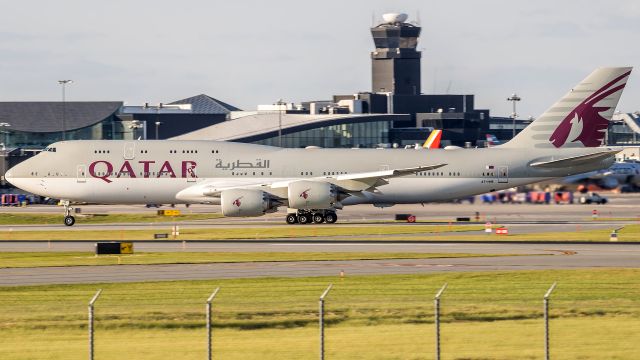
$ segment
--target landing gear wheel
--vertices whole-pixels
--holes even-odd
[[[336,222],[337,221],[337,217],[336,213],[332,212],[328,212],[325,216],[325,221],[330,224],[332,224]]]
[[[300,214],[299,216],[298,214],[298,221],[300,224],[304,224],[308,223],[310,219],[308,215],[304,214]]]
[[[75,224],[75,219],[71,214],[73,209],[70,205],[69,201],[67,200],[61,200],[62,204],[64,207],[64,224],[67,226],[71,226]]]
[[[75,224],[75,220],[74,216],[68,215],[69,216],[65,216],[64,220],[64,224],[67,226],[73,226]]]
[[[287,224],[294,224],[298,222],[298,218],[297,218],[296,214],[289,214],[286,216],[286,220]]]
[[[319,224],[324,222],[325,221],[324,216],[320,213],[315,213],[312,218],[314,223]]]

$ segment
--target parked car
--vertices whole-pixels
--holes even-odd
[[[594,192],[592,192],[587,194],[580,197],[580,203],[583,204],[593,204],[591,203],[600,204],[606,204],[608,201],[608,199]]]

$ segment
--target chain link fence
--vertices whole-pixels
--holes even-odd
[[[0,289],[0,359],[86,359],[89,352],[87,305],[99,287],[103,291],[94,304],[94,353],[96,359],[208,359],[207,300],[216,288],[221,287],[212,303],[212,359],[318,359],[324,354],[324,359],[433,359],[437,357],[436,325],[434,296],[448,283],[439,300],[440,321],[440,355],[442,359],[545,359],[544,297],[553,281],[559,282],[549,299],[549,356],[556,359],[640,358],[640,285],[637,281],[638,272],[622,270],[590,271],[475,273],[341,277],[230,280],[19,287]],[[330,283],[334,285],[324,298],[324,342],[322,346],[318,302]]]

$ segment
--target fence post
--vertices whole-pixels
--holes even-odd
[[[544,310],[545,342],[545,359],[548,360],[550,359],[550,355],[549,332],[549,317],[548,313],[549,309],[549,299],[552,292],[556,286],[555,281],[548,290],[544,296],[543,302],[544,306]]]
[[[324,360],[325,356],[324,335],[324,301],[326,296],[327,296],[333,285],[334,284],[330,284],[320,297],[319,300],[319,328],[320,356],[320,360]]]
[[[218,286],[213,292],[207,300],[206,305],[206,310],[207,344],[207,359],[210,360],[212,359],[212,325],[211,327],[212,319],[212,302],[218,292],[220,288]]]
[[[434,297],[435,313],[435,327],[436,337],[435,341],[436,345],[436,360],[440,360],[441,347],[440,346],[440,298],[447,286],[446,282]]]
[[[88,307],[88,313],[89,317],[88,319],[89,325],[88,323],[89,339],[89,360],[94,360],[94,304],[97,300],[103,289],[99,289],[94,296],[90,301]]]

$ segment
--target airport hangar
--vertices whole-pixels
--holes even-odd
[[[470,146],[485,146],[485,134],[491,134],[504,141],[525,127],[531,120],[490,116],[489,110],[475,108],[474,95],[436,94],[423,94],[421,90],[421,52],[416,50],[421,27],[414,23],[406,22],[406,17],[382,22],[370,28],[375,47],[371,54],[372,90],[348,95],[335,95],[329,100],[303,102],[296,104],[280,101],[270,105],[258,105],[257,111],[243,111],[232,105],[209,96],[202,94],[165,104],[132,106],[121,101],[93,102],[0,102],[0,158],[0,188],[8,186],[3,177],[6,170],[55,141],[83,139],[183,139],[236,141],[288,147],[384,147],[412,145],[424,141],[432,129],[443,129],[443,145]],[[640,129],[638,114],[621,114],[609,127],[608,145],[637,145],[636,130]]]

